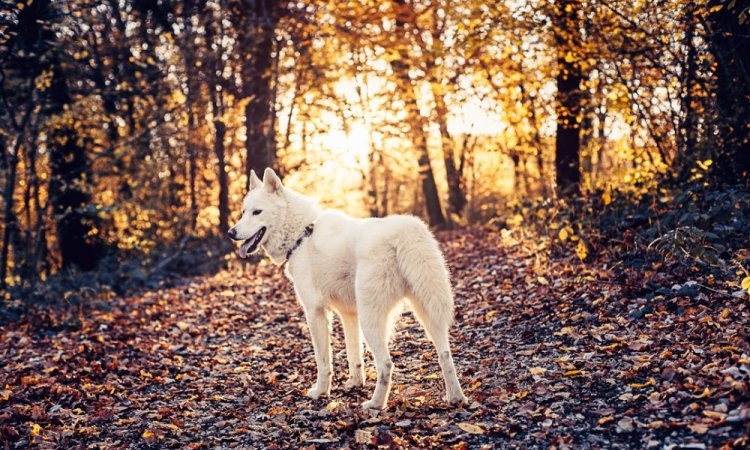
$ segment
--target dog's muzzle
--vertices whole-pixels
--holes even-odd
[[[262,227],[252,236],[244,241],[241,245],[239,249],[239,255],[241,258],[245,258],[249,255],[255,252],[258,248],[264,236],[266,231],[266,227]]]

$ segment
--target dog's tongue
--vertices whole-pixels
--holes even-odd
[[[240,246],[239,250],[239,254],[240,258],[245,258],[249,255],[248,250],[252,244],[252,240],[248,240],[244,242]]]

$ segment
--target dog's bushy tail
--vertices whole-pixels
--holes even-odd
[[[406,281],[411,292],[410,301],[417,317],[423,324],[430,335],[434,335],[432,330],[448,330],[453,320],[454,306],[453,295],[449,279],[449,272],[437,242],[428,228],[421,220],[413,217],[403,217],[410,223],[404,227],[405,231],[399,235],[395,242],[396,256],[399,271]]]

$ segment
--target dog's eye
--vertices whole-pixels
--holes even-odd
[[[262,213],[262,210],[259,210],[257,209],[252,211],[252,215],[256,216]]]

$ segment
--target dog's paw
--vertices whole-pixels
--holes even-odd
[[[308,397],[314,400],[316,400],[324,396],[328,396],[329,394],[327,390],[321,389],[316,386],[314,386],[314,387],[310,389],[306,395]]]
[[[363,379],[359,378],[359,379],[355,378],[351,378],[345,382],[344,384],[344,388],[346,391],[361,387],[365,384],[364,383]]]
[[[468,399],[463,393],[459,392],[458,393],[446,394],[443,398],[446,402],[452,405],[468,404]]]
[[[382,410],[386,407],[385,406],[384,402],[375,402],[374,400],[370,400],[365,402],[361,405],[363,411],[372,410]]]

